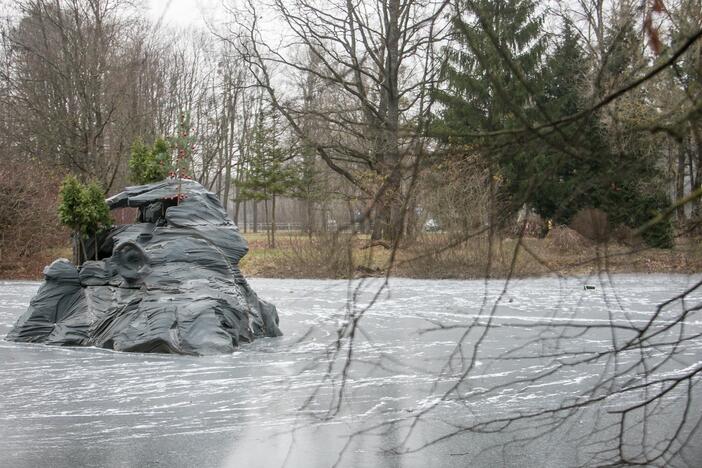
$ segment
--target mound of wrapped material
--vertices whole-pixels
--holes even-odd
[[[200,355],[232,352],[242,343],[251,342],[256,338],[281,336],[276,308],[258,298],[241,274],[238,263],[248,250],[248,245],[215,196],[199,184],[189,180],[167,180],[162,182],[129,188],[107,200],[110,209],[132,207],[139,208],[138,223],[117,226],[103,235],[92,249],[98,248],[99,261],[86,261],[78,268],[66,259],[58,259],[44,269],[45,281],[7,337],[11,341],[33,342],[66,346],[93,346],[121,351],[169,353]]]

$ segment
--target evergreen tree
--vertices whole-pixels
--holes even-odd
[[[97,235],[103,230],[109,228],[112,224],[109,209],[104,198],[104,191],[98,183],[92,182],[86,185],[82,184],[73,176],[69,175],[64,181],[59,193],[60,200],[58,210],[60,222],[73,230],[74,244],[74,263],[78,264],[87,253],[84,242],[86,238],[92,238],[94,242],[94,253],[96,261],[98,254]]]
[[[544,46],[541,30],[542,19],[535,14],[535,3],[530,0],[484,0],[458,2],[462,10],[456,13],[452,20],[452,29],[455,45],[445,48],[446,63],[442,72],[448,89],[436,92],[436,99],[444,105],[438,130],[451,137],[453,141],[461,141],[461,135],[467,132],[496,130],[516,125],[515,112],[529,107],[530,93],[515,72],[519,72],[527,82],[527,86],[537,84],[539,66]]]
[[[99,232],[112,226],[109,208],[105,201],[103,188],[96,182],[91,182],[83,186],[80,197],[80,201],[79,214],[81,222],[81,230],[83,234],[88,237],[92,236],[95,241],[95,255],[97,260],[98,249],[96,236]]]
[[[618,145],[612,141],[614,137],[602,123],[602,117],[593,112],[570,124],[559,128],[559,132],[550,136],[551,144],[536,152],[531,163],[517,169],[527,178],[538,178],[538,183],[528,200],[538,213],[558,224],[568,224],[576,213],[583,208],[599,208],[606,212],[612,225],[622,224],[635,228],[643,224],[667,205],[665,195],[654,183],[660,177],[654,160],[638,142],[632,141],[625,145]],[[566,22],[561,33],[561,38],[547,62],[541,103],[554,121],[586,110],[587,104],[582,91],[584,87],[583,79],[588,73],[586,58],[571,24]],[[616,44],[611,49],[611,58],[604,73],[619,75],[631,72],[635,60]],[[662,222],[645,233],[644,238],[651,246],[670,247],[672,242],[670,226]],[[632,38],[633,31],[628,28],[615,36]],[[625,47],[630,47],[629,41],[624,41]]]
[[[178,178],[190,178],[190,168],[192,161],[192,156],[195,140],[191,133],[190,113],[186,112],[181,112],[179,118],[178,131],[176,135],[168,138],[170,145],[176,149],[176,156],[174,164],[172,168],[172,174]]]
[[[533,155],[532,160],[520,167],[515,167],[515,173],[523,175],[513,179],[512,191],[523,191],[528,181],[539,179],[537,184],[527,202],[543,217],[551,219],[557,224],[568,224],[580,208],[600,205],[604,194],[600,193],[601,184],[595,182],[612,161],[605,138],[605,132],[596,114],[590,113],[573,124],[559,127],[559,132],[548,136],[550,144],[541,146]],[[545,64],[542,91],[537,98],[552,121],[573,115],[583,110],[586,104],[582,93],[589,71],[586,58],[571,23],[566,21],[561,32],[560,38]]]
[[[480,138],[465,136],[553,121],[579,113],[588,107],[583,95],[583,78],[589,75],[588,62],[571,24],[565,22],[560,39],[542,68],[541,58],[544,48],[540,19],[535,10],[535,3],[529,0],[462,0],[462,10],[452,19],[455,45],[445,50],[446,61],[443,73],[447,87],[436,94],[437,101],[444,106],[434,131],[457,152],[478,152],[488,163],[491,187],[499,179],[502,198],[512,212],[525,204],[559,224],[567,224],[582,208],[602,208],[609,216],[611,223],[639,227],[665,205],[665,195],[655,185],[658,170],[645,145],[629,141],[627,145],[618,145],[612,127],[603,124],[603,115],[587,113],[575,121],[536,136],[528,132]],[[620,21],[621,28],[609,33],[609,59],[604,68],[605,78],[634,75],[640,62],[631,51],[636,37],[632,22]],[[652,245],[666,247],[672,244],[670,227],[664,223],[644,233],[644,239]]]
[[[442,109],[434,129],[437,135],[454,148],[454,152],[478,151],[489,165],[491,187],[496,180],[506,180],[501,186],[513,191],[524,175],[517,169],[532,159],[533,149],[522,141],[509,137],[474,138],[466,135],[524,126],[525,121],[534,119],[534,90],[539,90],[541,59],[545,44],[541,27],[543,18],[536,13],[536,3],[530,0],[462,0],[452,22],[454,45],[444,48],[445,62],[442,74],[447,86],[434,94]],[[518,208],[524,201],[516,201],[512,209]],[[518,198],[514,192],[511,197]]]
[[[139,139],[135,140],[131,149],[131,156],[129,162],[130,178],[133,183],[140,184],[146,184],[156,182],[165,179],[171,170],[171,151],[167,142],[163,138],[158,138],[150,149]]]
[[[289,194],[298,184],[297,171],[288,163],[284,152],[280,146],[276,135],[277,127],[274,117],[269,123],[266,114],[263,110],[258,113],[253,131],[246,179],[240,183],[240,196],[241,200],[265,201],[266,216],[268,220],[268,201],[271,200],[271,222],[267,231],[269,235],[269,245],[275,249],[276,213],[276,198],[282,195]]]
[[[616,101],[609,112],[608,141],[610,161],[604,174],[606,178],[601,186],[608,183],[611,188],[602,195],[602,206],[615,224],[624,224],[635,228],[642,225],[670,206],[669,199],[658,162],[659,155],[657,142],[652,135],[636,131],[638,127],[648,126],[658,119],[658,110],[650,106],[651,98],[648,86],[641,86]],[[612,88],[618,88],[636,78],[640,77],[647,64],[643,52],[643,37],[637,27],[637,7],[635,3],[622,2],[606,35],[607,48],[609,52],[603,72],[605,81],[611,83]],[[642,234],[644,239],[651,246],[665,248],[673,247],[672,225],[668,219],[653,226]]]
[[[76,230],[80,230],[81,221],[80,216],[79,209],[81,202],[81,192],[82,186],[75,176],[69,175],[64,180],[59,192],[59,200],[58,213],[60,222],[71,229]]]

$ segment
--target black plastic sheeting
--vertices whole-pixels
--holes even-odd
[[[109,256],[96,261],[86,261],[78,268],[66,259],[56,260],[44,270],[45,280],[28,308],[7,336],[8,340],[66,346],[94,346],[121,351],[171,353],[198,355],[229,353],[255,338],[280,336],[278,315],[275,307],[258,298],[240,272],[238,263],[248,250],[248,245],[215,196],[195,181],[174,179],[142,186],[131,187],[107,200],[109,208],[139,207],[139,218],[137,224],[116,226],[99,239],[99,253],[110,252]]]

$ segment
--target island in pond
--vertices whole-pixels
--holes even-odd
[[[239,261],[248,251],[247,243],[214,194],[192,180],[170,179],[153,184],[131,187],[107,200],[110,209],[138,207],[138,221],[134,224],[114,226],[86,247],[86,257],[99,259],[85,261],[78,267],[66,259],[58,259],[44,269],[45,280],[27,309],[7,336],[7,340],[65,346],[90,346],[133,352],[201,355],[233,352],[242,343],[250,342],[259,337],[281,336],[277,308],[257,297],[239,270]]]

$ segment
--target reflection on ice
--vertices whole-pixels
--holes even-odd
[[[613,341],[628,339],[627,328],[644,326],[657,304],[688,286],[693,279],[681,276],[615,276],[614,287],[605,283],[593,291],[582,289],[583,280],[532,279],[513,282],[490,319],[489,309],[480,309],[486,294],[488,307],[498,298],[504,283],[464,282],[395,279],[363,317],[341,403],[338,398],[344,361],[329,363],[339,324],[345,320],[349,283],[344,281],[251,280],[261,297],[276,303],[286,327],[286,336],[257,341],[230,355],[200,357],[130,354],[95,349],[57,348],[0,341],[0,465],[22,467],[50,464],[54,466],[334,466],[493,466],[567,466],[586,462],[588,454],[582,440],[594,427],[595,416],[635,397],[627,394],[604,400],[600,406],[581,411],[565,426],[525,446],[504,444],[525,434],[507,430],[491,434],[463,433],[415,452],[423,444],[480,421],[521,413],[577,398],[600,381],[610,365],[624,367],[637,357],[623,353],[615,363],[600,362],[561,368],[551,377],[529,380],[557,366],[558,360],[542,357],[568,350],[563,360],[588,358],[611,348]],[[6,334],[39,285],[35,283],[0,282],[0,336]],[[699,364],[702,341],[685,340],[674,361],[661,370],[661,375],[674,376]],[[655,438],[676,424],[676,414],[661,413],[650,437]],[[700,332],[700,316],[689,315],[685,332],[690,336]],[[471,346],[489,322],[491,327],[475,357]],[[379,280],[365,287],[359,303],[370,300]],[[664,309],[660,323],[671,322],[679,311]],[[548,324],[575,325],[559,336]],[[441,398],[463,376],[454,397]],[[456,348],[457,341],[467,332],[464,348]],[[690,295],[690,303],[700,303],[701,293]],[[700,450],[687,455],[700,460]],[[649,350],[653,359],[659,348]]]

